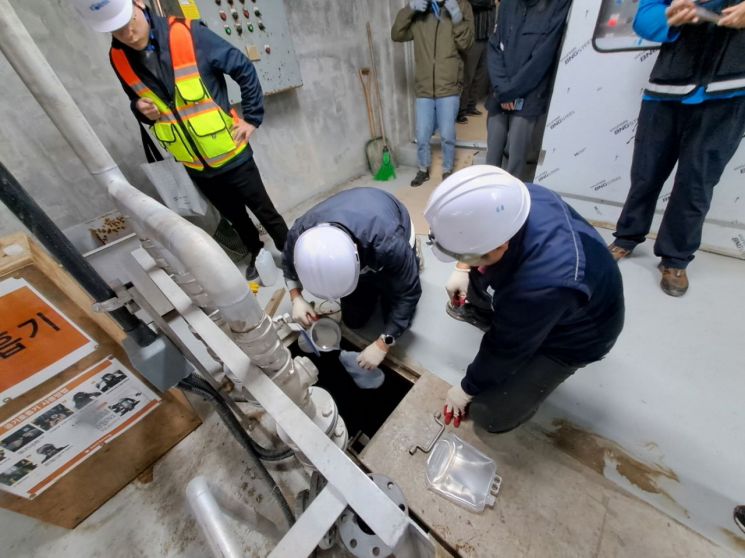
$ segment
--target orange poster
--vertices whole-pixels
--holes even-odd
[[[25,392],[65,369],[95,349],[95,342],[24,280],[11,278],[0,282],[0,404]]]

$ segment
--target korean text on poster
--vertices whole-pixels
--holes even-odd
[[[33,498],[51,486],[57,480],[140,420],[159,405],[160,398],[119,361],[110,356],[79,375],[0,425],[0,489],[25,498]]]

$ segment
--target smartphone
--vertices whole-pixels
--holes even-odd
[[[520,111],[523,109],[524,103],[524,98],[516,98],[514,102],[515,107],[514,111]]]
[[[701,6],[696,6],[696,15],[700,20],[716,24],[718,23],[722,17],[721,15],[716,13]]]

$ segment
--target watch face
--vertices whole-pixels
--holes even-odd
[[[395,340],[394,340],[393,336],[389,335],[384,335],[383,338],[384,343],[387,345],[391,345],[393,344]]]

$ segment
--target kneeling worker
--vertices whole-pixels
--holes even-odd
[[[458,261],[446,288],[451,299],[447,308],[449,315],[481,327],[486,332],[476,356],[461,383],[449,389],[445,403],[445,420],[458,426],[467,409],[476,423],[493,433],[510,431],[529,419],[552,391],[578,369],[602,358],[610,351],[622,329],[624,318],[624,301],[621,274],[598,232],[555,193],[541,186],[524,183],[496,166],[479,165],[460,170],[435,189],[425,211],[434,253],[442,261]]]
[[[408,211],[395,197],[381,190],[372,188],[354,188],[334,195],[315,206],[295,221],[289,232],[283,255],[284,274],[292,301],[293,320],[307,326],[318,317],[313,308],[302,296],[303,289],[322,299],[341,299],[342,319],[347,326],[354,329],[362,327],[371,317],[380,299],[385,325],[380,337],[359,354],[358,363],[362,368],[373,369],[381,363],[389,349],[400,335],[410,327],[421,292],[418,261],[414,246],[414,232]]]

